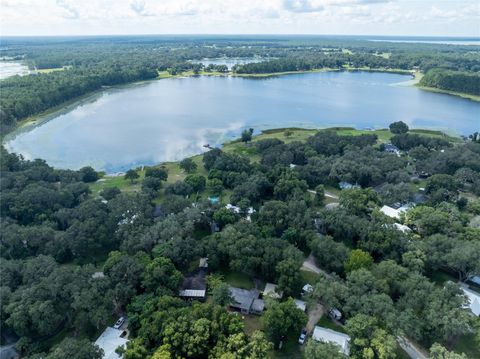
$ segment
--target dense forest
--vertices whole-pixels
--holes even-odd
[[[396,336],[406,336],[434,353],[443,353],[454,359],[468,356],[448,354],[461,338],[480,337],[480,324],[465,306],[468,301],[458,285],[480,271],[480,200],[480,144],[474,141],[452,143],[448,138],[411,134],[405,124],[392,125],[392,141],[403,153],[399,156],[389,153],[374,134],[340,135],[332,130],[322,130],[303,141],[289,141],[289,130],[273,138],[255,140],[247,130],[233,152],[214,148],[203,155],[200,163],[187,159],[179,164],[187,174],[184,179],[166,182],[170,175],[163,166],[148,168],[142,180],[135,169],[124,175],[127,181],[142,181],[137,191],[121,191],[115,187],[91,194],[90,185],[100,178],[90,166],[77,171],[53,169],[42,160],[28,161],[2,150],[0,207],[1,219],[1,330],[18,334],[17,348],[25,358],[101,358],[102,353],[92,344],[100,332],[120,315],[128,316],[129,342],[123,354],[125,359],[148,358],[262,358],[282,352],[278,345],[293,332],[294,340],[308,319],[290,298],[298,298],[304,282],[300,269],[307,255],[312,253],[324,274],[315,275],[312,292],[305,297],[309,305],[340,309],[347,321],[342,329],[351,336],[351,358],[397,358]],[[284,294],[283,298],[268,300],[258,328],[250,329],[243,317],[228,310],[230,301],[228,272],[262,283],[273,281]],[[205,303],[184,301],[177,296],[181,284],[202,257],[208,257],[208,299]],[[309,340],[303,354],[306,359],[346,358],[331,345]],[[379,211],[383,204],[418,203],[396,221]],[[210,202],[206,197],[227,195],[239,212],[226,208],[225,202]],[[334,204],[325,192],[336,188],[338,198]],[[337,190],[343,181],[358,185],[351,189]],[[398,221],[412,229],[402,232],[393,224]],[[439,281],[439,274],[450,279]]]
[[[313,70],[318,69],[354,69],[363,68],[383,70],[419,70],[425,73],[434,68],[439,69],[424,77],[423,85],[473,94],[478,94],[478,72],[480,68],[480,59],[477,52],[472,50],[470,46],[460,46],[375,42],[352,38],[296,37],[255,36],[249,37],[234,36],[228,37],[215,36],[207,37],[158,36],[128,37],[113,37],[33,38],[4,38],[0,40],[0,58],[23,59],[33,73],[28,76],[15,76],[1,82],[2,95],[0,99],[0,125],[3,132],[9,131],[18,121],[102,88],[109,86],[157,78],[159,72],[168,71],[172,76],[187,71],[197,74],[202,71],[203,66],[190,60],[225,57],[260,58],[265,61],[236,66],[232,72],[239,74],[260,74],[276,72]],[[216,71],[226,73],[225,68],[209,67],[206,72]]]
[[[430,69],[420,81],[420,85],[430,87],[446,90],[476,95],[480,95],[480,73],[473,73],[454,71],[439,69]]]

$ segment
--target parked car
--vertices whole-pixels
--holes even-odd
[[[120,317],[114,325],[113,328],[116,329],[120,329],[123,324],[124,324],[125,320],[124,316]]]
[[[305,328],[303,329],[302,330],[300,336],[298,340],[298,342],[301,346],[302,345],[305,343],[306,339],[307,332]]]
[[[342,315],[340,311],[339,310],[335,308],[331,308],[328,313],[331,319],[336,320],[338,321],[342,319]]]

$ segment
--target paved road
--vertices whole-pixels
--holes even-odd
[[[413,359],[427,359],[428,357],[419,349],[411,342],[407,339],[408,338],[397,336],[397,341],[401,348]]]

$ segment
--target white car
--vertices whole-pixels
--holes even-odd
[[[114,325],[113,328],[116,329],[120,329],[123,324],[124,324],[125,320],[125,318],[124,317],[120,317]]]
[[[303,329],[301,332],[300,336],[298,340],[298,342],[301,346],[302,345],[305,343],[306,339],[306,333],[307,335],[306,329]]]

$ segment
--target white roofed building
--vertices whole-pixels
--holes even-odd
[[[312,336],[313,339],[320,342],[327,342],[332,343],[338,346],[340,351],[346,355],[349,355],[350,351],[349,349],[350,337],[346,334],[334,331],[333,330],[317,326],[315,326]]]
[[[107,327],[105,330],[95,342],[98,347],[104,351],[103,359],[120,359],[123,357],[115,352],[118,347],[125,347],[129,340],[123,337],[122,336],[124,332],[123,330],[115,329],[111,327]]]
[[[480,294],[470,289],[465,286],[461,286],[461,288],[464,293],[468,298],[469,302],[468,306],[472,312],[476,317],[480,316]]]

